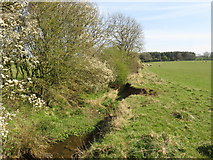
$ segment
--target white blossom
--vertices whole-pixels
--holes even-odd
[[[6,78],[4,74],[1,74],[1,76],[3,79]]]
[[[17,85],[19,81],[15,79],[13,79],[13,81],[15,84],[16,85]]]
[[[6,81],[10,84],[14,82],[13,81],[9,79],[9,80]]]

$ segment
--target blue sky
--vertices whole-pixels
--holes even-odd
[[[207,0],[198,1],[194,0],[182,1],[168,1],[160,2],[156,0],[154,1],[132,0],[134,1],[122,0],[116,0],[112,1],[108,0],[95,0],[100,10],[101,14],[105,15],[113,13],[122,13],[127,16],[133,17],[141,24],[144,34],[144,51],[192,51],[197,54],[201,54],[206,51],[211,52],[211,1]]]

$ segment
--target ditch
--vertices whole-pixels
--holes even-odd
[[[79,156],[82,150],[86,150],[90,147],[93,142],[101,140],[105,135],[107,133],[110,131],[112,121],[115,116],[111,115],[111,114],[107,116],[97,124],[96,123],[95,129],[91,132],[85,135],[79,136],[70,136],[64,141],[51,144],[47,151],[51,156],[51,158],[72,158],[76,159],[80,158]],[[129,83],[124,84],[119,90],[116,101],[120,101],[126,98],[131,95],[154,95],[158,94],[153,90],[152,89],[136,88],[134,87]],[[37,159],[35,156],[31,155],[29,150],[29,152],[23,155],[22,156],[23,159]]]

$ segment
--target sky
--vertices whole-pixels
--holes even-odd
[[[107,16],[107,14],[120,13],[130,17],[135,18],[137,22],[141,24],[143,32],[143,37],[144,47],[143,51],[157,51],[161,52],[166,51],[191,51],[197,54],[202,54],[207,51],[211,52],[211,0],[189,0],[184,1],[166,0],[162,1],[158,0],[153,1],[133,0],[132,1],[128,0],[93,0],[93,2],[96,2],[102,15]]]

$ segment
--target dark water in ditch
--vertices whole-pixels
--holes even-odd
[[[103,138],[108,131],[110,130],[111,124],[112,121],[114,117],[112,116],[107,116],[95,126],[95,130],[90,133],[86,135],[78,136],[69,136],[65,141],[52,144],[49,148],[47,152],[50,154],[52,158],[78,158],[80,151],[85,150],[90,147],[92,143],[99,140]],[[117,101],[122,101],[120,100],[124,99],[133,94],[154,95],[157,93],[150,89],[136,88],[132,87],[131,84],[127,83],[122,87],[119,90]],[[26,154],[22,156],[25,159],[35,159],[32,155],[28,154]]]
[[[52,145],[48,150],[48,154],[49,152],[51,154],[53,158],[78,158],[79,155],[77,154],[82,150],[84,150],[88,148],[93,142],[103,138],[105,134],[109,131],[113,117],[111,116],[107,116],[109,117],[106,117],[95,126],[96,129],[90,133],[86,135],[80,136],[71,136],[64,141],[62,142],[57,142],[57,143]]]
[[[76,153],[87,144],[84,143],[87,141],[88,137],[88,135],[83,135],[85,136],[69,136],[66,140],[62,142],[58,142],[50,147],[47,152],[51,154],[53,158],[71,158],[75,157],[75,153]]]

